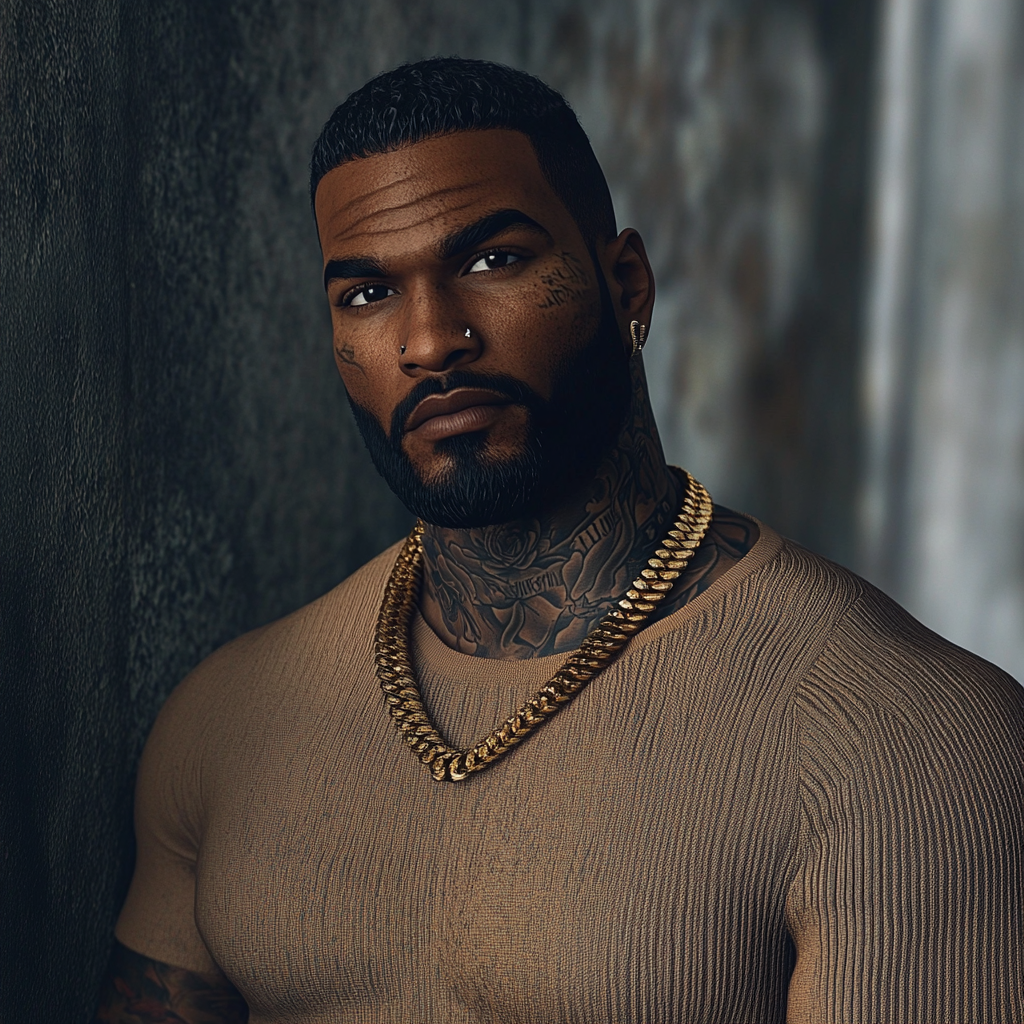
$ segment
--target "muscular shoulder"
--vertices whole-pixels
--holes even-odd
[[[228,643],[206,658],[180,685],[169,703],[200,702],[220,694],[236,698],[267,680],[299,674],[322,666],[324,661],[337,659],[369,648],[382,593],[397,550],[396,544],[377,556],[323,596],[279,620],[254,630]]]
[[[210,750],[223,747],[227,735],[242,737],[260,729],[260,724],[276,720],[278,724],[314,698],[310,691],[343,684],[361,669],[372,665],[373,628],[384,586],[397,550],[397,544],[383,552],[322,597],[283,618],[233,640],[206,658],[175,688],[162,709],[147,744],[146,758],[164,762],[174,774],[187,777],[199,770],[192,766]]]
[[[945,786],[973,790],[984,780],[1018,789],[1018,802],[1024,795],[1024,691],[1006,672],[934,634],[887,597],[863,581],[858,581],[860,593],[834,624],[818,657],[801,682],[798,699],[809,769],[835,782],[873,777],[878,785],[907,784],[916,777],[924,790]]]
[[[1024,713],[1024,690],[1001,670],[933,633],[860,576],[762,528],[762,537],[750,555],[758,565],[750,571],[732,570],[736,581],[722,580],[729,587],[720,605],[745,625],[746,635],[801,648],[803,666],[796,679],[795,697],[801,717],[811,726],[831,735],[849,734],[891,720],[918,722],[921,728],[982,728],[997,721],[1021,727]]]

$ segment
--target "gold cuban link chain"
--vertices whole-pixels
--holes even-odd
[[[422,521],[418,521],[400,551],[385,590],[375,632],[375,664],[386,705],[401,736],[437,781],[458,781],[496,761],[567,704],[598,672],[611,663],[666,597],[706,535],[712,516],[712,501],[705,487],[684,471],[687,485],[683,506],[665,538],[618,605],[607,613],[551,678],[506,721],[470,749],[456,749],[447,744],[427,714],[411,663],[407,639],[422,580]]]

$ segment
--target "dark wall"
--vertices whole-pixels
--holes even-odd
[[[457,0],[250,2],[0,0],[0,855],[0,1020],[88,1021],[131,866],[130,801],[134,767],[149,725],[170,688],[216,645],[313,599],[400,534],[408,518],[374,473],[354,430],[330,354],[328,316],[318,282],[319,255],[305,192],[307,149],[333,105],[372,74],[399,61],[444,51],[504,60],[553,78],[581,106],[593,75],[615,78],[617,57],[590,25],[603,17],[612,40],[626,9],[622,4],[480,4]],[[847,256],[838,251],[856,231],[859,150],[842,128],[823,143],[823,219],[816,251],[825,267],[821,308],[833,308],[828,285]],[[861,51],[847,72],[837,72],[836,108],[857,131],[863,81]],[[797,347],[799,407],[827,401],[828,390]],[[691,14],[724,12],[756,29],[758,4],[694,0]],[[838,315],[841,349],[852,343],[845,311],[815,319],[813,331],[827,333]],[[829,200],[831,174],[851,174],[850,197]],[[617,77],[618,95],[646,87],[657,110],[657,85]],[[823,39],[840,38],[844,15],[822,25]],[[838,436],[849,430],[846,407],[836,411]],[[763,486],[764,515],[781,506]],[[814,18],[817,6],[794,3],[802,18]],[[601,103],[583,119],[612,117]],[[799,464],[793,471],[802,488],[811,486]],[[836,285],[848,306],[850,283]],[[676,130],[665,114],[657,131]]]
[[[147,729],[167,692],[201,657],[230,638],[311,600],[401,534],[408,518],[371,468],[352,425],[331,357],[328,316],[318,283],[318,249],[308,209],[305,170],[311,140],[335,103],[379,67],[444,45],[475,46],[474,23],[442,4],[278,4],[5,1],[0,10],[2,413],[0,524],[0,840],[2,847],[0,1018],[15,1021],[86,1020],[131,865],[130,796],[134,766]]]

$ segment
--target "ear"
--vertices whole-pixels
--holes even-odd
[[[614,239],[606,244],[601,261],[623,342],[628,351],[632,351],[630,325],[632,321],[638,321],[647,328],[649,335],[655,295],[655,281],[642,238],[635,229],[626,228]]]

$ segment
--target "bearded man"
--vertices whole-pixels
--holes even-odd
[[[435,59],[379,76],[337,108],[314,148],[311,184],[338,367],[374,464],[420,522],[412,534],[311,605],[214,653],[172,694],[152,732],[140,768],[136,816],[138,858],[99,1019],[107,1021],[422,1022],[1007,1022],[1024,1020],[1024,701],[1006,674],[934,636],[864,581],[710,500],[695,479],[664,464],[639,356],[654,305],[654,277],[637,231],[617,231],[606,183],[577,119],[558,94],[521,72],[475,60]]]

